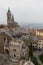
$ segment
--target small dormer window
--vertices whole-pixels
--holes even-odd
[[[14,56],[15,57],[16,57],[15,53]]]
[[[40,39],[39,42],[41,42]]]
[[[22,48],[25,49],[27,47],[23,45],[22,44]]]
[[[6,38],[4,38],[4,43],[6,40]]]
[[[12,50],[16,52],[16,49],[14,49]]]

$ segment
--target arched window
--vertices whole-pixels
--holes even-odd
[[[9,53],[8,49],[5,49],[5,53],[8,54],[9,54]]]
[[[16,49],[14,49],[12,50],[16,52]]]
[[[6,38],[4,38],[4,43],[6,40]]]
[[[14,56],[15,57],[16,57],[15,53]]]

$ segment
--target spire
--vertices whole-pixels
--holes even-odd
[[[8,8],[8,12],[10,12],[10,8]]]
[[[12,14],[12,21],[14,21],[14,16]]]

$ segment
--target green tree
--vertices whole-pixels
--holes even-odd
[[[29,52],[29,57],[33,56],[33,48],[32,43],[30,43]]]
[[[43,54],[42,54],[38,56],[40,57],[39,58],[43,64]]]
[[[37,58],[35,56],[31,56],[31,61],[36,65],[38,65]]]
[[[37,61],[37,59],[33,54],[33,49],[32,42],[30,43],[29,52],[29,56],[31,60],[35,65],[39,65]]]

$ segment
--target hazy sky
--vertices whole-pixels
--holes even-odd
[[[43,0],[0,0],[0,23],[2,24],[7,22],[7,21],[6,17],[7,19],[6,14],[9,7],[14,16],[15,20],[16,21],[20,24],[24,23],[22,24],[26,23],[25,24],[27,23],[28,24],[32,22],[33,23],[43,23]]]

